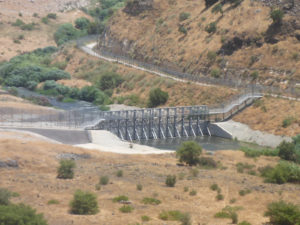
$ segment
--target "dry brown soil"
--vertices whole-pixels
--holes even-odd
[[[17,160],[19,164],[19,169],[5,168],[0,168],[0,186],[19,193],[20,197],[13,198],[13,202],[25,202],[44,214],[50,225],[112,224],[113,225],[141,223],[141,215],[147,215],[152,219],[148,222],[142,224],[179,224],[179,222],[163,221],[158,218],[159,213],[165,210],[178,210],[191,213],[192,224],[220,225],[231,224],[229,219],[215,219],[213,215],[227,205],[244,207],[238,213],[239,221],[247,220],[253,225],[260,225],[269,220],[263,215],[268,203],[281,199],[298,204],[300,200],[300,186],[293,184],[276,185],[264,183],[262,178],[244,173],[237,173],[235,163],[244,162],[255,165],[255,169],[267,165],[274,165],[279,159],[272,157],[261,157],[255,160],[244,157],[243,152],[231,151],[220,151],[211,156],[222,164],[223,169],[209,170],[199,169],[199,174],[194,177],[190,174],[192,168],[176,165],[177,161],[174,154],[154,155],[130,155],[114,154],[82,149],[64,145],[52,144],[23,137],[17,140],[18,134],[14,134],[11,138],[0,136],[0,160],[11,159]],[[100,211],[97,215],[83,216],[69,214],[69,204],[76,189],[88,190],[97,194]],[[56,179],[56,169],[58,165],[58,156],[62,153],[90,154],[90,158],[76,160],[75,178],[71,180]],[[112,198],[120,195],[128,196],[134,208],[132,213],[124,214],[119,211],[121,204],[112,202]],[[174,174],[181,177],[173,188],[166,187],[164,183],[167,174]],[[110,180],[109,184],[102,187],[98,192],[94,187],[99,181],[99,176],[109,175]],[[212,183],[216,183],[221,187],[224,200],[216,201],[216,193],[209,188]],[[145,197],[154,197],[162,201],[158,206],[145,205],[140,201]],[[196,196],[190,196],[188,192],[184,192],[184,186],[197,191]],[[246,188],[251,190],[251,193],[244,196],[239,196],[239,191]],[[60,204],[48,206],[47,202],[53,199],[58,200]],[[144,186],[142,191],[136,191],[136,183],[140,183]],[[121,169],[124,173],[123,177],[116,177],[116,171]],[[236,202],[231,205],[230,200],[235,198]]]

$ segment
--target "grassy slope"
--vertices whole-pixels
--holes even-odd
[[[213,158],[220,161],[227,169],[223,170],[201,170],[198,177],[191,177],[190,167],[177,167],[174,155],[120,155],[80,149],[69,146],[52,144],[31,139],[27,136],[12,133],[9,139],[0,139],[0,153],[3,158],[17,159],[21,169],[0,169],[0,186],[5,187],[13,191],[20,193],[20,197],[14,198],[14,202],[23,202],[37,208],[38,212],[43,212],[50,225],[62,224],[67,225],[71,223],[75,225],[107,223],[114,225],[141,223],[141,215],[148,215],[151,219],[150,224],[178,224],[178,222],[162,221],[158,219],[158,214],[164,210],[179,210],[189,212],[192,218],[193,224],[203,223],[209,225],[215,224],[222,225],[231,223],[229,219],[214,219],[214,214],[230,203],[230,199],[236,198],[236,202],[231,206],[243,206],[242,210],[238,211],[239,221],[246,220],[253,225],[259,225],[269,220],[263,214],[269,202],[281,199],[295,203],[299,202],[299,186],[291,184],[277,185],[264,183],[261,177],[237,173],[235,163],[242,162],[256,165],[255,169],[269,164],[274,165],[279,159],[273,158],[261,157],[255,160],[244,157],[242,152],[222,151],[216,153]],[[68,213],[70,199],[77,188],[97,193],[100,211],[97,215],[87,216],[76,216]],[[56,169],[58,165],[57,154],[65,152],[81,154],[86,153],[91,155],[90,159],[76,160],[77,166],[74,180],[62,180],[56,179]],[[127,195],[132,202],[132,206],[136,209],[130,214],[121,214],[118,209],[123,205],[117,203],[113,203],[111,199],[119,195]],[[179,180],[174,188],[167,188],[164,183],[166,175],[171,173],[176,175],[185,174],[184,180]],[[143,205],[140,201],[145,197],[154,197],[162,201],[159,206]],[[99,176],[108,175],[111,182],[106,186],[102,186],[100,191],[96,191],[95,186],[99,181]],[[209,189],[212,183],[216,183],[221,187],[224,200],[220,201],[215,200],[217,193]],[[197,196],[192,196],[182,190],[186,186],[197,191]],[[238,191],[248,188],[253,192],[245,196],[239,196]],[[47,205],[47,201],[54,199],[61,201],[59,205]],[[118,178],[115,174],[118,169],[123,169],[124,177]],[[142,191],[136,191],[136,183],[141,183],[144,187]],[[10,133],[1,133],[1,137],[7,138]],[[42,160],[38,155],[43,155]],[[21,140],[16,139],[19,135]]]
[[[185,0],[165,1],[161,1],[155,0],[154,10],[142,13],[140,16],[131,16],[121,11],[114,16],[110,24],[111,37],[121,42],[134,43],[131,52],[135,50],[149,59],[153,59],[163,62],[169,61],[191,72],[205,66],[209,66],[212,68],[219,67],[220,60],[222,59],[222,55],[218,56],[215,62],[211,64],[207,58],[208,51],[218,51],[222,44],[222,39],[226,41],[235,36],[243,36],[246,38],[264,38],[264,34],[272,22],[269,16],[270,8],[263,5],[259,2],[244,0],[242,4],[235,8],[231,9],[227,3],[223,9],[224,13],[223,17],[219,14],[213,14],[210,8],[205,10],[204,1],[189,1]],[[300,79],[300,57],[292,59],[293,55],[300,51],[299,41],[294,37],[285,36],[279,37],[280,42],[274,45],[265,43],[262,47],[258,48],[253,45],[240,49],[230,56],[225,56],[228,67],[237,67],[256,68],[260,69],[269,68],[288,69],[294,72],[292,76],[274,72],[260,72],[260,79],[267,84],[278,83],[282,81],[293,79]],[[205,31],[205,27],[210,23],[218,20],[217,31],[215,34],[209,34]],[[179,20],[179,14],[183,12],[190,13],[191,17],[181,23]],[[188,31],[186,36],[178,31],[179,24],[184,25]],[[260,59],[251,66],[251,57],[255,57]],[[285,18],[286,22],[291,19],[288,15]]]

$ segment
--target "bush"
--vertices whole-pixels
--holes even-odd
[[[222,209],[222,211],[215,214],[215,218],[228,218],[232,219],[232,223],[235,224],[238,222],[238,216],[236,212],[237,211],[242,208],[240,207],[236,207],[226,206],[226,207]]]
[[[220,69],[216,68],[214,69],[212,69],[211,72],[211,76],[215,78],[219,78],[221,73]]]
[[[183,162],[191,166],[196,164],[199,163],[199,156],[201,155],[202,151],[202,147],[197,143],[193,141],[185,141],[187,142],[183,142],[180,147],[176,152],[176,157],[180,159],[178,160],[181,162]]]
[[[58,200],[52,199],[47,202],[48,205],[59,204],[60,202]]]
[[[9,205],[10,203],[10,198],[12,197],[12,193],[8,190],[4,188],[0,188],[0,205]]]
[[[182,215],[180,219],[181,225],[192,225],[191,221],[191,217],[189,213],[186,213],[182,214]]]
[[[185,214],[177,210],[174,211],[163,211],[163,212],[159,214],[159,218],[162,220],[169,221],[167,220],[172,221],[180,221],[181,219],[184,215]]]
[[[284,16],[284,12],[280,9],[274,9],[276,10],[272,10],[270,14],[270,16],[272,19],[273,20],[273,24],[281,24]]]
[[[116,174],[117,177],[123,177],[123,171],[122,170],[118,170]]]
[[[87,86],[83,87],[80,91],[80,99],[85,101],[92,102],[96,101],[97,100],[97,103],[101,103],[99,102],[98,101],[100,99],[98,99],[101,94],[101,92],[96,87],[92,86]]]
[[[265,216],[266,216],[270,217],[270,221],[272,225],[299,225],[300,223],[300,207],[291,203],[289,203],[282,201],[278,201],[280,202],[274,202],[268,205],[268,208],[265,214]]]
[[[220,194],[217,194],[216,198],[218,201],[223,200],[224,200],[224,196],[223,195],[219,193]]]
[[[124,80],[119,74],[112,72],[106,72],[101,76],[99,82],[98,80],[98,85],[100,90],[105,91],[103,90],[113,89],[117,87],[123,83],[124,81]]]
[[[109,181],[109,177],[107,176],[101,176],[100,178],[100,182],[98,182],[102,185],[107,185]]]
[[[57,14],[53,13],[49,13],[47,16],[47,18],[52,19],[57,19]]]
[[[297,120],[293,117],[289,117],[285,118],[282,122],[282,127],[286,128],[291,125],[294,121],[295,121]]]
[[[113,202],[121,202],[125,201],[125,202],[129,200],[129,198],[127,196],[121,195],[119,196],[118,196],[114,198],[113,197]]]
[[[75,22],[75,27],[78,29],[83,30],[87,30],[89,28],[90,22],[87,18],[83,17],[76,19]]]
[[[223,14],[223,8],[222,10],[223,5],[220,3],[216,5],[212,8],[211,12],[212,10],[212,13],[216,13],[215,14],[219,13]]]
[[[74,176],[74,171],[73,171],[75,167],[76,166],[74,161],[72,160],[62,160],[61,159],[59,168],[57,170],[57,178],[66,179],[72,179]]]
[[[146,197],[142,200],[142,203],[147,204],[156,205],[158,205],[162,202],[159,200],[154,198]]]
[[[150,221],[150,217],[145,215],[144,215],[142,216],[141,217],[142,221],[145,222]]]
[[[247,194],[251,193],[251,190],[247,189],[243,190],[240,190],[239,193],[240,196],[245,196]]]
[[[134,208],[132,206],[128,205],[123,205],[120,209],[119,207],[119,211],[123,213],[128,213],[132,212]]]
[[[190,196],[194,196],[197,195],[197,191],[193,189],[194,190],[191,190],[189,194]]]
[[[157,89],[152,89],[149,94],[149,96],[148,107],[152,108],[166,103],[169,97],[168,93],[163,91],[159,88],[155,88]]]
[[[174,175],[168,175],[165,182],[168,187],[174,187],[176,182],[176,176]]]
[[[201,168],[210,169],[217,168],[217,166],[218,166],[216,161],[212,158],[208,157],[200,157],[198,163],[198,164]]]
[[[216,32],[217,29],[216,22],[213,22],[209,24],[205,27],[205,31],[209,33],[213,33]]]
[[[90,192],[85,192],[81,190],[77,190],[74,195],[74,197],[72,201],[70,202],[71,212],[72,214],[85,215],[90,215],[95,214],[99,211],[98,208],[97,196],[94,194]]]
[[[238,225],[250,225],[252,224],[246,221],[241,221],[243,222],[238,223]]]
[[[217,2],[219,1],[217,0],[205,0],[206,9],[207,8],[211,6]]]
[[[178,30],[180,32],[184,34],[187,34],[187,30],[184,25],[179,25]]]
[[[288,182],[295,183],[299,183],[300,181],[300,166],[294,163],[283,161],[278,164],[277,164],[275,168],[269,168],[262,173],[262,176],[265,177],[265,181],[267,182],[281,184]]]
[[[244,152],[246,157],[250,157],[253,158],[258,157],[262,155],[267,156],[278,156],[279,152],[277,149],[253,149],[245,147],[242,147],[240,150]]]
[[[242,173],[246,170],[248,171],[253,169],[254,167],[255,169],[255,165],[250,164],[246,163],[242,163],[240,162],[236,164],[237,170],[237,172]]]
[[[218,185],[214,183],[214,185],[213,183],[210,187],[211,190],[216,191],[220,188],[219,187]]]
[[[0,224],[7,225],[47,225],[47,221],[43,218],[43,214],[36,214],[36,211],[29,206],[27,206],[23,204],[13,205],[15,204],[12,204],[8,205],[0,205]]]
[[[144,188],[143,187],[141,184],[137,184],[136,187],[137,190],[140,191]]]
[[[185,12],[181,12],[183,13],[180,13],[179,17],[179,21],[183,21],[189,18],[190,17],[190,13]]]
[[[60,25],[56,32],[54,34],[54,39],[57,45],[59,46],[70,40],[72,40],[76,39],[84,34],[75,28],[74,28],[72,24],[68,23]]]

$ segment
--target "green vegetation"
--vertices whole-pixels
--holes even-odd
[[[275,225],[300,225],[300,207],[291,203],[289,203],[282,201],[278,201],[280,202],[273,202],[267,206],[269,207],[264,215],[270,217],[270,224]]]
[[[219,1],[217,0],[205,0],[206,9],[207,8],[211,6],[217,2]]]
[[[123,177],[123,171],[122,170],[118,170],[116,173],[116,176],[119,177]]]
[[[219,201],[224,200],[224,196],[220,193],[218,193],[216,197],[217,200]]]
[[[177,210],[174,211],[163,211],[163,212],[159,214],[159,218],[162,220],[169,221],[181,221],[181,219],[183,216],[185,214]]]
[[[215,33],[217,29],[216,22],[213,22],[209,24],[205,27],[205,31],[209,33]]]
[[[251,190],[247,189],[243,190],[240,190],[239,193],[240,196],[245,196],[247,194],[251,193]]]
[[[217,163],[213,158],[209,157],[200,157],[198,162],[198,166],[204,169],[212,169],[217,168],[218,164]]]
[[[252,225],[250,223],[246,221],[241,221],[243,222],[238,223],[238,225]]]
[[[232,219],[232,223],[235,224],[239,223],[238,222],[238,216],[236,212],[242,208],[240,207],[236,207],[226,206],[226,207],[222,209],[223,210],[215,214],[215,218],[228,218]]]
[[[246,163],[242,163],[240,162],[236,164],[237,172],[241,173],[245,173],[243,172],[246,171],[248,172],[254,168],[255,168],[255,165],[250,164]]]
[[[211,70],[211,76],[215,78],[219,78],[221,73],[220,69],[216,68],[215,68]]]
[[[180,32],[184,34],[187,34],[187,30],[184,25],[179,25],[178,30]]]
[[[271,167],[266,167],[260,170],[261,171],[261,175],[265,178],[265,182],[281,184],[288,182],[293,183],[299,183],[300,181],[300,166],[294,163],[285,161],[282,161],[273,168]]]
[[[47,202],[48,205],[59,204],[60,202],[59,201],[55,199],[52,199]]]
[[[189,18],[190,17],[190,13],[185,12],[181,12],[183,13],[180,13],[179,17],[179,21],[183,21]]]
[[[35,23],[31,23],[27,24],[22,21],[23,20],[17,19],[13,24],[12,22],[12,26],[16,26],[21,28],[23,30],[31,31],[35,28],[36,24]]]
[[[142,201],[143,204],[158,205],[162,202],[161,201],[155,198],[147,197],[145,197]]]
[[[91,22],[86,18],[84,17],[82,17],[75,20],[75,28],[79,29],[80,30],[88,30],[89,27]]]
[[[72,201],[70,202],[71,212],[72,214],[85,215],[90,215],[95,214],[99,211],[98,208],[97,196],[94,194],[90,192],[86,192],[79,190],[77,190],[74,195],[74,197]]]
[[[278,147],[279,151],[278,156],[282,159],[295,162],[298,163],[300,163],[300,135],[298,135],[292,138],[293,141],[291,142],[287,142],[285,141],[281,142],[279,146]]]
[[[114,198],[113,197],[113,202],[121,202],[125,201],[125,202],[129,200],[129,198],[127,196],[121,195],[119,196],[118,196]]]
[[[0,188],[0,205],[9,205],[10,203],[10,198],[12,197],[12,193],[8,190],[4,188]]]
[[[214,183],[214,185],[213,183],[210,187],[211,190],[216,191],[219,189],[220,189],[218,185]]]
[[[150,217],[145,215],[141,216],[141,218],[143,222],[147,222],[150,221]]]
[[[286,118],[282,121],[282,127],[286,128],[296,121],[296,118],[295,118],[291,116],[290,116]]]
[[[29,206],[27,206],[23,204],[16,204],[18,205],[12,204],[8,204],[10,205],[0,205],[0,224],[7,225],[47,225],[47,223],[43,216],[43,214],[36,214],[36,210],[33,209]]]
[[[261,149],[254,149],[246,147],[241,147],[241,149],[240,150],[244,152],[246,157],[250,157],[253,158],[258,157],[263,155],[264,156],[278,156],[278,151],[279,153],[278,149],[267,149],[269,148]]]
[[[55,19],[53,20],[57,19],[57,14],[55,13],[49,13],[47,16],[47,18],[51,19]]]
[[[57,170],[57,178],[64,179],[72,179],[74,176],[74,169],[76,166],[75,162],[72,160],[61,160],[60,163],[60,165]]]
[[[192,189],[189,193],[190,196],[194,196],[197,195],[197,191],[193,189],[193,191]]]
[[[223,16],[223,8],[222,10],[223,5],[220,3],[216,5],[212,8],[211,12],[217,14],[217,13],[221,13]]]
[[[202,147],[197,143],[193,141],[185,141],[187,142],[183,142],[180,147],[176,152],[176,157],[180,159],[178,160],[181,162],[183,162],[191,166],[196,164],[199,163],[199,156],[201,155],[202,151]]]
[[[136,187],[136,188],[138,191],[142,191],[143,187],[141,184],[137,184]]]
[[[169,97],[168,93],[163,91],[159,88],[154,88],[156,89],[152,89],[149,94],[148,107],[152,108],[166,103]]]
[[[119,207],[119,211],[123,213],[128,213],[132,212],[134,208],[132,206],[128,205],[123,205],[120,209]]]
[[[59,46],[67,42],[68,41],[76,39],[87,34],[85,31],[83,31],[76,29],[71,23],[68,23],[60,25],[54,34],[54,39],[57,45]]]
[[[102,185],[107,185],[109,181],[109,177],[107,176],[101,176],[100,179],[99,183]]]
[[[108,72],[104,72],[104,74],[102,74],[98,82],[97,81],[99,89],[103,91],[110,90],[111,90],[118,87],[119,86],[124,82],[124,79],[118,74],[114,72],[112,72],[106,71]]]
[[[168,175],[165,182],[168,187],[174,187],[176,182],[176,175]]]
[[[273,24],[277,24],[277,25],[281,24],[284,16],[284,12],[280,9],[275,9],[271,11],[270,16],[273,21]]]

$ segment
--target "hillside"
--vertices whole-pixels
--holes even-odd
[[[150,221],[145,224],[181,224],[175,221],[166,221],[159,219],[159,214],[165,210],[177,210],[190,213],[192,224],[223,225],[232,223],[230,219],[215,218],[214,215],[228,205],[234,208],[240,208],[237,212],[239,222],[245,220],[254,225],[259,225],[268,222],[268,217],[263,217],[267,204],[278,199],[299,203],[299,184],[285,184],[281,185],[264,183],[262,177],[250,175],[245,169],[244,173],[237,173],[236,163],[247,163],[255,166],[252,170],[258,172],[258,168],[268,165],[274,166],[278,160],[276,157],[261,157],[254,159],[245,158],[242,152],[226,151],[221,151],[212,156],[204,155],[212,158],[221,163],[222,167],[208,170],[177,166],[177,161],[173,154],[155,155],[128,155],[105,153],[45,142],[29,135],[15,132],[1,131],[0,146],[1,161],[16,160],[19,168],[7,167],[0,168],[0,187],[19,193],[19,197],[13,198],[13,202],[22,202],[36,208],[39,213],[44,213],[49,225],[65,225],[100,224],[108,224],[112,225],[146,223],[141,220],[142,215],[150,216]],[[95,215],[73,215],[69,213],[69,204],[76,189],[88,190],[96,194],[100,212]],[[74,179],[68,180],[56,179],[56,171],[60,157],[75,157],[76,166]],[[112,202],[113,198],[120,195],[128,195],[134,209],[131,213],[122,213],[118,210],[123,204]],[[166,187],[164,182],[167,174],[175,174],[178,178],[175,187]],[[141,202],[144,197],[151,197],[161,200],[161,205],[146,205]],[[109,176],[109,184],[101,186],[100,190],[96,190],[95,186],[99,181],[99,176]],[[217,192],[210,189],[210,185],[217,183],[225,199],[217,201],[216,197]],[[144,187],[141,191],[137,191],[135,186],[139,183]],[[115,176],[118,169],[123,171],[123,177]],[[243,195],[238,194],[242,190],[250,190],[249,194]],[[56,200],[57,204],[49,204],[49,200]],[[195,195],[188,194],[193,190],[197,191]],[[188,191],[184,191],[184,187],[188,188]]]
[[[206,76],[223,77],[243,82],[259,82],[265,85],[285,87],[289,85],[293,86],[300,81],[300,35],[300,23],[299,2],[291,0],[281,1],[259,1],[243,0],[240,4],[218,3],[206,8],[204,1],[185,0],[153,1],[145,1],[152,6],[144,10],[140,8],[140,13],[131,13],[130,8],[139,10],[138,6],[130,6],[114,14],[99,42],[99,46],[119,54],[126,54],[131,57],[177,70]],[[282,25],[273,25],[270,16],[271,8],[280,7],[284,12]],[[138,1],[131,1],[137,5]]]

